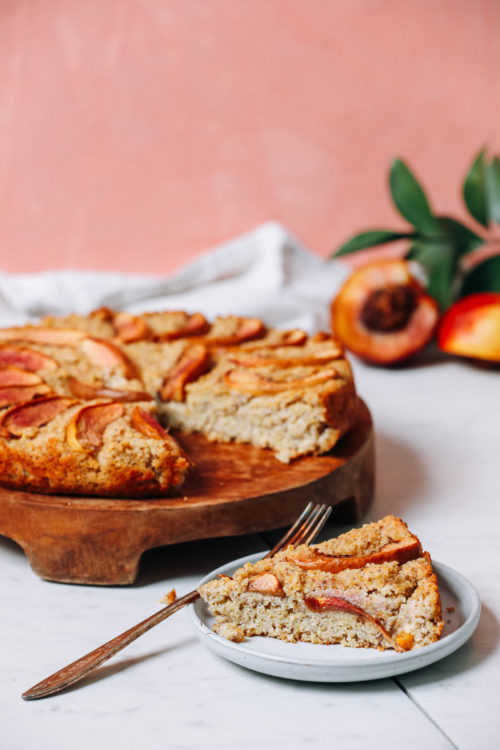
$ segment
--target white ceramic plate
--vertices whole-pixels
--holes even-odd
[[[321,682],[343,682],[371,680],[398,675],[426,666],[449,655],[465,643],[474,631],[479,620],[481,607],[478,594],[468,580],[448,566],[433,561],[433,566],[438,578],[445,624],[441,639],[437,642],[413,651],[401,653],[371,649],[356,649],[335,645],[328,646],[305,643],[289,643],[266,637],[251,637],[240,643],[234,643],[212,632],[213,619],[203,601],[199,600],[189,607],[189,616],[196,634],[207,647],[217,654],[237,664],[262,673],[283,678]],[[201,583],[211,580],[218,574],[232,575],[235,570],[246,562],[258,560],[261,554],[254,554],[237,560],[220,567],[206,576]]]

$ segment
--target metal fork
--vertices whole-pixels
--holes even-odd
[[[54,694],[79,681],[100,665],[139,637],[186,605],[192,603],[200,597],[199,592],[195,589],[136,625],[41,681],[22,694],[22,698],[26,700],[34,700]],[[286,546],[312,542],[320,532],[332,510],[331,506],[309,503],[288,531],[263,558],[271,557]]]

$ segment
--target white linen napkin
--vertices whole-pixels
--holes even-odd
[[[0,326],[23,324],[46,314],[63,315],[72,312],[85,314],[98,307],[104,306],[136,312],[171,309],[202,312],[209,320],[218,315],[232,314],[261,317],[266,324],[282,328],[302,328],[310,333],[329,328],[329,303],[348,274],[348,267],[340,261],[325,261],[312,253],[278,223],[269,222],[204,254],[172,275],[166,277],[108,272],[58,270],[35,273],[17,274],[0,273]]]

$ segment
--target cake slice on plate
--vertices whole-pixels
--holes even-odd
[[[200,586],[199,591],[215,618],[214,631],[235,642],[252,635],[268,636],[291,642],[304,641],[320,644],[340,644],[352,647],[371,647],[382,650],[406,651],[433,643],[439,639],[443,626],[439,589],[429,554],[423,551],[420,542],[401,519],[389,516],[316,545],[289,547],[270,558],[243,565],[231,576],[221,576]]]

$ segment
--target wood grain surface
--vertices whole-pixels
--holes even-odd
[[[106,585],[129,584],[136,580],[142,553],[149,549],[191,540],[257,532],[278,528],[292,522],[309,500],[339,506],[338,519],[356,521],[361,518],[372,499],[374,484],[374,442],[371,416],[365,404],[361,402],[359,420],[354,429],[342,439],[332,452],[318,457],[306,457],[285,465],[276,460],[271,452],[246,445],[213,443],[199,435],[176,434],[177,438],[194,462],[194,469],[178,496],[145,500],[45,495],[0,488],[0,533],[16,541],[23,549],[35,573],[44,579],[62,582]]]

